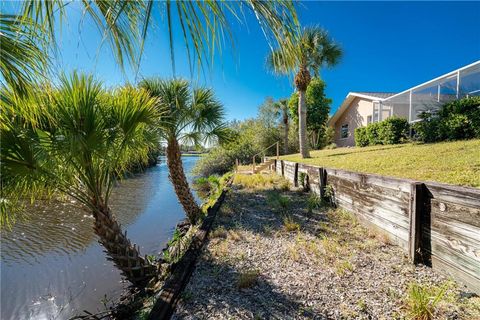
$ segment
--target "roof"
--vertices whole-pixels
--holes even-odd
[[[353,94],[360,94],[365,96],[369,96],[377,98],[384,99],[392,96],[396,94],[397,93],[389,92],[350,92]]]
[[[328,120],[328,125],[334,124],[340,117],[348,107],[354,99],[358,97],[364,99],[375,101],[381,101],[396,94],[395,93],[377,92],[349,92],[348,94],[334,115]]]

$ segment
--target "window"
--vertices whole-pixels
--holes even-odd
[[[372,123],[372,115],[368,115],[367,118],[367,125],[371,123]]]
[[[341,137],[342,139],[347,138],[348,138],[349,133],[348,124],[344,124],[346,125],[342,125],[341,130]]]

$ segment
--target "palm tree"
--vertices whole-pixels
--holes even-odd
[[[167,163],[169,170],[169,176],[179,200],[190,222],[194,225],[201,216],[201,211],[193,196],[183,169],[180,147],[180,142],[198,145],[207,142],[224,139],[227,131],[223,119],[224,113],[222,104],[216,99],[212,90],[203,88],[198,88],[191,90],[188,82],[184,80],[171,80],[167,81],[156,78],[143,80],[138,86],[145,89],[154,97],[158,98],[163,109],[167,112],[165,121],[161,126],[161,137],[167,144]]]
[[[299,138],[300,152],[303,158],[310,157],[309,153],[306,135],[306,90],[311,80],[311,70],[314,74],[318,74],[321,67],[326,66],[332,66],[338,63],[342,54],[341,48],[329,38],[326,31],[318,27],[314,26],[303,29],[293,40],[293,45],[287,43],[284,45],[280,44],[281,49],[274,50],[267,58],[267,65],[275,72],[281,74],[295,73],[294,82],[298,95]]]
[[[286,39],[288,35],[298,23],[295,7],[292,0],[265,1],[245,0],[236,2],[220,1],[173,1],[158,2],[154,0],[133,1],[129,0],[83,0],[76,3],[86,17],[88,23],[94,24],[102,35],[101,45],[108,43],[117,62],[123,68],[126,61],[138,70],[146,37],[153,24],[163,25],[164,19],[154,20],[159,17],[167,17],[165,26],[169,34],[171,62],[175,69],[173,29],[180,26],[192,71],[195,61],[201,65],[212,62],[215,52],[234,45],[233,35],[230,26],[235,19],[241,22],[241,17],[245,17],[245,12],[251,12],[257,20],[269,43]],[[25,85],[30,84],[40,74],[45,75],[50,49],[58,49],[56,40],[62,27],[66,23],[71,5],[75,1],[52,0],[46,1],[26,0],[20,5],[11,7],[14,12],[0,14],[0,29],[1,55],[0,72],[8,85],[26,90]],[[229,41],[231,45],[226,45],[225,41]]]
[[[157,274],[157,266],[146,258],[142,257],[137,246],[131,243],[121,228],[109,206],[109,199],[115,180],[122,176],[131,161],[146,160],[149,149],[160,141],[156,128],[160,115],[157,106],[158,101],[143,90],[127,87],[106,93],[101,84],[91,77],[75,73],[70,77],[62,76],[56,88],[44,87],[25,98],[20,97],[14,92],[3,87],[2,98],[5,106],[1,121],[2,223],[12,216],[12,206],[23,203],[29,199],[42,198],[46,195],[65,195],[75,199],[91,212],[94,218],[94,230],[109,257],[133,285],[142,286]]]
[[[289,112],[288,99],[280,99],[280,100],[274,103],[274,107],[278,114],[281,115],[284,128],[284,154],[288,154],[288,144],[289,122]]]

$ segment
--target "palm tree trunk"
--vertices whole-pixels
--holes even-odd
[[[108,206],[102,206],[96,205],[97,209],[92,213],[95,219],[94,230],[100,239],[99,241],[104,247],[108,256],[108,259],[113,261],[116,266],[121,270],[123,276],[135,286],[142,287],[146,285],[146,283],[157,275],[157,266],[149,262],[144,258],[140,256],[139,248],[134,244],[133,246],[125,233],[122,233],[121,228]]]
[[[303,90],[298,90],[298,104],[299,126],[299,138],[300,152],[303,158],[309,158],[310,156],[308,148],[307,136],[306,131],[306,112],[307,114],[306,105],[306,92]]]
[[[167,152],[167,163],[169,170],[169,177],[174,187],[177,196],[191,224],[195,224],[200,216],[201,215],[201,211],[192,194],[186,177],[183,168],[181,157],[180,148],[178,142],[175,138],[168,139]]]
[[[284,154],[288,154],[288,141],[289,125],[288,116],[286,113],[286,111],[284,111],[284,147]]]

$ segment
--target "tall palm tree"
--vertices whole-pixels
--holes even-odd
[[[279,101],[275,102],[274,107],[278,114],[281,115],[284,131],[284,154],[288,154],[288,144],[289,122],[289,112],[288,99],[280,99]]]
[[[188,81],[175,79],[167,81],[156,78],[142,80],[139,85],[153,96],[159,99],[163,110],[167,112],[165,120],[161,127],[161,135],[167,144],[167,163],[169,170],[169,177],[174,187],[178,198],[190,222],[194,225],[201,216],[201,211],[193,196],[183,169],[180,148],[180,143],[199,144],[209,142],[213,140],[221,140],[225,137],[227,130],[223,119],[224,115],[223,105],[216,99],[212,90],[203,88],[191,89]]]
[[[2,97],[5,107],[2,115],[1,132],[1,150],[2,222],[6,222],[11,215],[12,206],[23,203],[30,198],[42,198],[47,194],[64,195],[74,198],[93,214],[94,220],[94,229],[108,256],[122,272],[125,277],[134,285],[141,286],[157,274],[156,265],[140,255],[139,248],[131,242],[121,228],[109,206],[109,199],[115,180],[122,175],[131,161],[146,160],[149,149],[160,139],[155,129],[161,115],[157,107],[157,99],[153,98],[145,91],[129,87],[106,93],[101,84],[91,77],[74,73],[71,77],[61,77],[58,87],[52,88],[45,87],[23,99],[14,92],[3,88]]]
[[[294,82],[298,95],[299,138],[300,152],[304,159],[310,156],[308,148],[306,130],[306,90],[311,80],[311,72],[318,74],[321,67],[328,66],[332,66],[338,63],[342,55],[342,49],[330,39],[326,31],[317,26],[304,28],[293,40],[293,45],[287,43],[284,45],[280,42],[280,48],[273,51],[267,56],[267,66],[277,73],[284,74],[295,73]]]
[[[135,1],[127,0],[83,0],[78,2],[58,0],[41,1],[37,0],[24,0],[21,5],[12,6],[9,13],[3,12],[0,16],[0,27],[1,57],[0,72],[7,83],[11,86],[17,85],[23,88],[39,74],[41,61],[44,71],[48,61],[46,57],[51,49],[57,47],[56,39],[62,27],[68,20],[68,14],[73,4],[79,6],[88,23],[94,24],[102,35],[101,46],[105,41],[109,44],[118,64],[123,68],[126,61],[138,70],[145,40],[153,24],[163,25],[164,21],[158,17],[167,17],[165,27],[169,34],[171,62],[174,69],[174,28],[180,27],[190,63],[209,64],[213,62],[213,54],[225,47],[233,47],[234,41],[230,26],[235,19],[241,22],[241,17],[245,17],[245,12],[251,12],[257,20],[269,43],[284,39],[298,23],[295,7],[292,0],[263,1],[245,0],[236,2],[222,1],[175,1],[167,0],[163,2],[152,0]],[[225,44],[225,40],[230,42],[230,46]],[[23,82],[15,82],[17,78]]]

